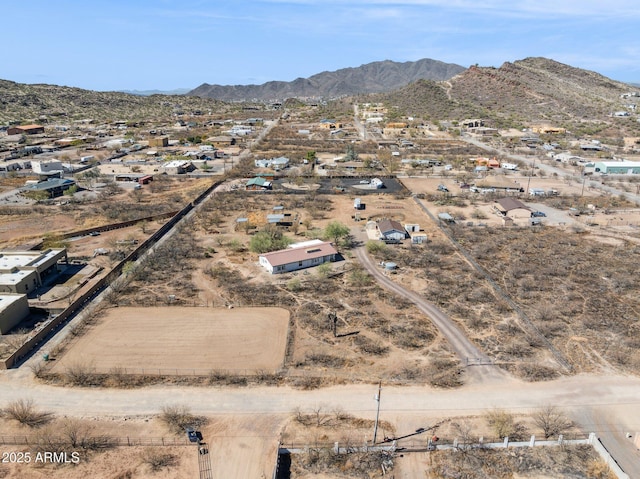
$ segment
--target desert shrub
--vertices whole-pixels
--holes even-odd
[[[361,269],[355,269],[350,272],[348,277],[348,281],[351,286],[359,287],[363,287],[368,286],[372,283],[372,279],[370,275],[365,271]]]
[[[371,240],[366,242],[366,249],[368,253],[375,255],[379,253],[381,253],[388,249],[389,249],[386,244],[380,241],[375,241]]]
[[[19,399],[9,403],[4,409],[0,410],[2,416],[9,418],[29,427],[34,428],[42,426],[48,423],[55,417],[51,412],[38,411],[32,399]]]
[[[157,472],[165,468],[175,467],[178,463],[178,457],[174,454],[166,452],[159,448],[149,447],[144,450],[141,455],[141,459],[144,464],[148,465],[152,472]]]
[[[115,442],[113,438],[107,435],[94,435],[92,427],[82,421],[73,419],[66,419],[61,423],[49,424],[38,436],[38,442],[33,446],[37,451],[44,452],[48,451],[55,452],[86,451],[102,451],[110,449],[115,446]]]
[[[381,356],[387,354],[389,348],[374,340],[362,335],[359,335],[355,337],[354,343],[358,350],[363,353],[372,355],[377,356]]]
[[[485,418],[489,427],[490,427],[495,435],[500,438],[508,437],[513,441],[519,440],[523,439],[526,433],[526,429],[523,424],[517,421],[516,420],[514,415],[506,411],[498,409],[494,409],[486,413]]]
[[[320,353],[314,353],[307,355],[303,363],[304,364],[318,365],[333,368],[341,368],[345,366],[346,360],[342,357],[328,354]]]
[[[79,363],[72,364],[66,367],[64,374],[67,383],[76,386],[89,386],[98,385],[99,383],[98,379],[92,366],[84,364],[77,362]]]
[[[322,384],[322,380],[320,377],[312,376],[303,376],[292,381],[292,385],[297,388],[305,390],[309,390],[318,389]]]
[[[174,434],[182,434],[187,427],[199,428],[207,422],[206,418],[201,416],[197,416],[191,413],[188,407],[183,405],[170,405],[162,408],[160,419]]]
[[[430,361],[427,373],[427,381],[433,386],[447,388],[457,387],[462,384],[461,371],[460,366],[458,362],[448,358],[435,358]]]

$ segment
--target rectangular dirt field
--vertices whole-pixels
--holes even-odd
[[[52,371],[64,373],[66,366],[80,364],[94,368],[97,373],[106,373],[113,368],[125,368],[127,373],[141,373],[143,368],[148,374],[194,374],[203,374],[210,370],[233,370],[239,373],[260,370],[270,371],[280,368],[283,362],[287,340],[289,311],[279,308],[247,308],[225,309],[197,307],[161,307],[151,308],[119,307],[111,309],[80,337],[69,345],[68,349],[57,361]]]

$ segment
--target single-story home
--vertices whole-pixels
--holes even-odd
[[[255,177],[247,181],[245,185],[245,190],[270,190],[272,187],[272,183],[264,178],[262,177]]]
[[[66,178],[50,178],[45,181],[30,185],[20,188],[20,192],[25,196],[30,197],[36,197],[40,192],[44,192],[51,198],[62,195],[67,190],[76,184],[74,180]]]
[[[164,164],[161,168],[165,173],[170,174],[183,174],[191,172],[195,170],[196,168],[191,161],[181,160],[173,160]]]
[[[22,125],[9,127],[7,130],[7,135],[25,134],[29,135],[34,134],[39,134],[44,133],[44,128],[42,125],[32,124],[27,125]]]
[[[512,218],[531,218],[531,209],[519,200],[515,198],[511,197],[501,198],[502,199],[497,200],[497,209],[505,216]]]
[[[292,247],[282,250],[261,254],[259,257],[259,263],[272,274],[276,274],[285,273],[319,265],[328,262],[334,262],[338,253],[331,242],[317,242],[313,244],[301,243],[296,247]]]
[[[398,222],[394,220],[385,219],[380,221],[376,224],[378,230],[380,234],[381,239],[385,240],[400,241],[405,239],[407,235],[405,228]]]

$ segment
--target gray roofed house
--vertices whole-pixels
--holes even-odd
[[[388,219],[385,219],[377,222],[377,228],[380,233],[382,239],[389,240],[394,240],[399,241],[405,239],[407,234],[403,226],[397,221]]]
[[[67,190],[77,183],[72,179],[66,178],[51,178],[47,180],[20,188],[21,193],[26,196],[33,196],[41,192],[44,192],[48,194],[50,198],[62,195]]]

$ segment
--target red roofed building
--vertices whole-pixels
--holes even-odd
[[[308,242],[282,250],[261,254],[259,258],[260,265],[266,269],[272,274],[284,273],[315,266],[328,262],[335,261],[338,252],[331,242]]]
[[[26,125],[14,126],[7,129],[7,135],[26,134],[37,134],[44,133],[44,127],[40,125],[32,124],[30,125]]]

